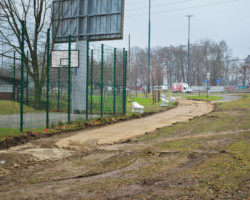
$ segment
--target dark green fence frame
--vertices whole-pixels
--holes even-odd
[[[26,68],[26,103],[28,106],[29,102],[29,98],[28,100],[29,94],[29,87],[28,89],[29,82],[29,78],[28,71]],[[29,65],[29,53],[27,50],[27,65]]]
[[[90,45],[89,41],[86,41],[86,87],[86,112],[85,118],[87,121],[90,117],[93,119],[92,115],[104,117],[104,116],[114,116],[117,114],[126,114],[126,95],[127,63],[127,53],[124,48],[122,51],[115,48],[108,48],[102,44],[95,49],[90,49]],[[50,94],[50,87],[54,87],[55,83],[58,84],[54,102],[58,103],[52,106],[54,111],[59,113],[66,109],[65,113],[67,113],[67,122],[71,123],[71,94],[72,90],[71,69],[71,35],[69,35],[68,42],[68,69],[63,71],[64,80],[68,82],[65,86],[61,86],[62,81],[61,76],[62,76],[60,67],[57,70],[57,79],[54,84],[51,82],[51,50],[50,37],[51,39],[50,28],[47,31],[46,58],[47,58],[46,65],[46,96],[45,100],[46,106],[46,128],[49,128],[51,123],[50,114],[51,105],[50,103],[51,99]],[[24,35],[25,33],[25,21],[22,21],[21,53],[21,70],[20,93],[20,98],[18,99],[20,102],[20,132],[23,132],[24,128],[24,89],[26,85],[26,102],[32,106],[32,98],[29,99],[29,94],[32,94],[32,88],[29,92],[28,84],[29,80],[28,69],[26,69],[26,84],[24,78],[24,65],[29,63],[29,51],[26,56],[24,51],[25,41]],[[14,100],[18,100],[15,97],[19,95],[16,93],[17,86],[16,79],[16,52],[14,52],[13,59],[13,75],[14,81],[13,88]],[[61,97],[61,94],[66,88],[68,89],[67,93]],[[107,72],[110,78],[107,82]],[[64,106],[59,104],[64,101]],[[99,111],[94,110],[98,106]],[[27,58],[28,62],[23,60]],[[67,79],[65,73],[67,70]],[[98,54],[97,59],[95,56]]]
[[[93,54],[93,48],[91,51],[91,104],[90,111],[91,115],[93,112],[93,63],[94,65],[93,61],[94,63]]]
[[[69,124],[71,120],[70,116],[71,118],[71,35],[69,35],[68,44],[68,122]]]
[[[25,25],[25,21],[22,21],[22,29],[21,46],[21,87],[20,108],[20,132],[23,132],[23,112],[24,96],[24,41]]]
[[[113,114],[115,117],[116,113],[116,62],[117,50],[118,49],[114,48],[114,79],[113,94]]]
[[[86,70],[86,120],[88,120],[88,104],[89,92],[88,88],[89,76],[88,78],[89,70],[89,66],[88,68],[89,64],[89,42],[87,39],[86,44],[86,60],[87,58],[86,63],[86,67],[87,65]]]
[[[14,101],[16,101],[16,53],[14,50],[14,54],[13,69],[13,74],[14,82],[13,89]]]
[[[104,70],[103,72],[104,68],[104,46],[102,43],[101,48],[101,117],[103,117],[103,74]]]
[[[50,29],[48,29],[47,34],[47,89],[46,94],[47,92],[46,97],[46,128],[49,128],[49,91],[50,75]]]

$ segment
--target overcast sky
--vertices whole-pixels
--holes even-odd
[[[218,42],[221,40],[225,40],[230,48],[231,48],[234,56],[242,59],[250,55],[250,0],[151,0],[151,47],[187,44],[188,32],[188,19],[185,15],[194,15],[191,19],[191,43],[204,39],[210,39]],[[125,11],[124,34],[124,39],[119,41],[108,41],[103,43],[119,48],[123,47],[128,48],[128,34],[131,34],[131,46],[138,46],[143,48],[147,48],[148,42],[148,4],[149,0],[125,0]]]

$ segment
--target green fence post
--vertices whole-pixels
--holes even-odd
[[[104,66],[104,46],[102,43],[101,48],[101,117],[103,117],[103,74],[104,68],[103,70]]]
[[[23,132],[23,111],[24,95],[24,37],[25,25],[25,21],[22,21],[22,34],[21,38],[22,36],[21,43],[21,89],[20,106],[20,132]]]
[[[126,92],[127,88],[127,50],[125,53],[125,76],[124,74],[125,78],[125,82],[124,80],[125,84],[125,106],[124,111],[125,109],[125,115],[126,113],[127,99],[127,90]]]
[[[49,126],[49,90],[50,74],[50,29],[48,29],[47,34],[47,86],[46,101],[46,128],[50,127]]]
[[[28,91],[29,93],[28,87],[29,83],[28,74],[27,68],[26,71],[26,104],[28,105],[29,102],[28,97]],[[29,59],[28,61],[29,57],[29,53],[27,50],[27,66],[29,63]]]
[[[91,51],[91,108],[90,111],[92,115],[93,111],[92,113],[93,105],[93,48]]]
[[[114,79],[113,94],[113,114],[115,117],[116,113],[116,53],[117,49],[115,47],[114,50]]]
[[[60,68],[58,68],[58,96],[57,109],[58,113],[60,110]]]
[[[13,73],[14,83],[13,87],[14,101],[16,101],[16,71],[15,73],[16,64],[15,59],[16,61],[16,53],[14,50],[14,56],[13,69]]]
[[[70,112],[71,108],[71,35],[69,35],[68,48],[68,123],[70,123],[70,114],[71,110]]]
[[[86,43],[86,120],[88,120],[88,95],[89,97],[88,92],[89,94],[88,89],[88,83],[89,79],[88,81],[89,66],[89,40],[87,40]]]
[[[125,110],[126,104],[125,106],[126,102],[126,93],[125,78],[125,47],[123,50],[123,115],[125,115]]]

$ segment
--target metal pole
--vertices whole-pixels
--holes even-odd
[[[28,92],[29,92],[28,88],[29,82],[28,75],[28,71],[26,68],[26,102],[27,106],[29,102],[28,101],[28,94],[29,96]],[[29,59],[28,61],[29,57],[29,53],[27,50],[27,67],[28,69],[29,61]]]
[[[103,117],[103,75],[104,61],[104,46],[102,43],[101,48],[101,117]]]
[[[2,52],[4,52],[3,43],[3,36],[2,39]],[[2,57],[2,66],[4,69],[3,62],[3,54]]]
[[[187,72],[188,70],[187,75],[187,82],[189,86],[190,84],[190,18],[194,16],[192,15],[187,15],[188,19],[188,68]]]
[[[71,105],[71,35],[69,35],[68,48],[68,123],[70,123],[70,119]]]
[[[130,57],[131,53],[131,45],[130,40],[131,42],[130,38],[130,34],[129,33],[128,40],[128,67],[130,70],[130,61],[131,55]]]
[[[114,50],[114,80],[113,95],[113,113],[114,117],[116,113],[116,55],[117,51],[116,53],[117,49],[115,47]]]
[[[151,0],[149,0],[149,23],[148,38],[148,93],[150,93],[150,51],[151,35],[151,23],[150,19],[151,13]]]
[[[124,76],[124,80],[125,94],[124,111],[124,116],[126,113],[126,103],[127,101],[126,96],[127,82],[127,51],[125,51],[125,69],[124,74],[125,72]]]
[[[129,37],[128,41],[129,39],[128,50],[128,68],[130,68],[130,64],[131,52],[131,47],[130,43],[131,43],[130,35],[129,33]]]
[[[91,108],[90,111],[92,115],[93,111],[92,113],[93,109],[93,48],[91,51]]]
[[[130,63],[131,59],[131,44],[130,33],[129,35],[129,39],[128,52],[129,56],[128,54],[128,66],[129,72],[131,68],[130,65],[131,61]],[[129,90],[128,94],[129,92],[129,101],[131,101],[131,90]]]
[[[57,110],[59,113],[60,109],[60,68],[58,68],[58,97]]]
[[[208,81],[207,83],[207,99],[208,97]]]
[[[50,127],[49,126],[49,90],[50,74],[50,51],[49,53],[50,49],[50,29],[48,29],[47,34],[47,88],[46,103],[46,128]]]
[[[24,37],[25,25],[25,21],[22,21],[22,31],[21,48],[21,91],[20,108],[20,132],[23,132],[23,111],[24,95]]]
[[[15,72],[16,64],[15,59],[16,61],[16,53],[14,50],[14,61],[13,66],[14,64],[13,69],[13,71],[14,75],[13,73],[14,82],[13,91],[14,97],[14,101],[16,101],[16,75],[15,77],[16,73]]]
[[[89,66],[89,40],[87,40],[86,43],[86,52],[87,50],[86,55],[86,120],[88,120],[88,92],[89,94],[88,88],[88,84],[89,78],[88,80]]]
[[[125,47],[123,50],[123,115],[125,115],[126,110],[125,112],[126,97],[126,93],[125,78],[125,72],[126,68],[125,63],[125,54],[126,56]]]

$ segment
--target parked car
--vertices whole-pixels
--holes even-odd
[[[172,86],[172,92],[175,93],[193,93],[192,89],[191,89],[187,83],[174,83]]]

